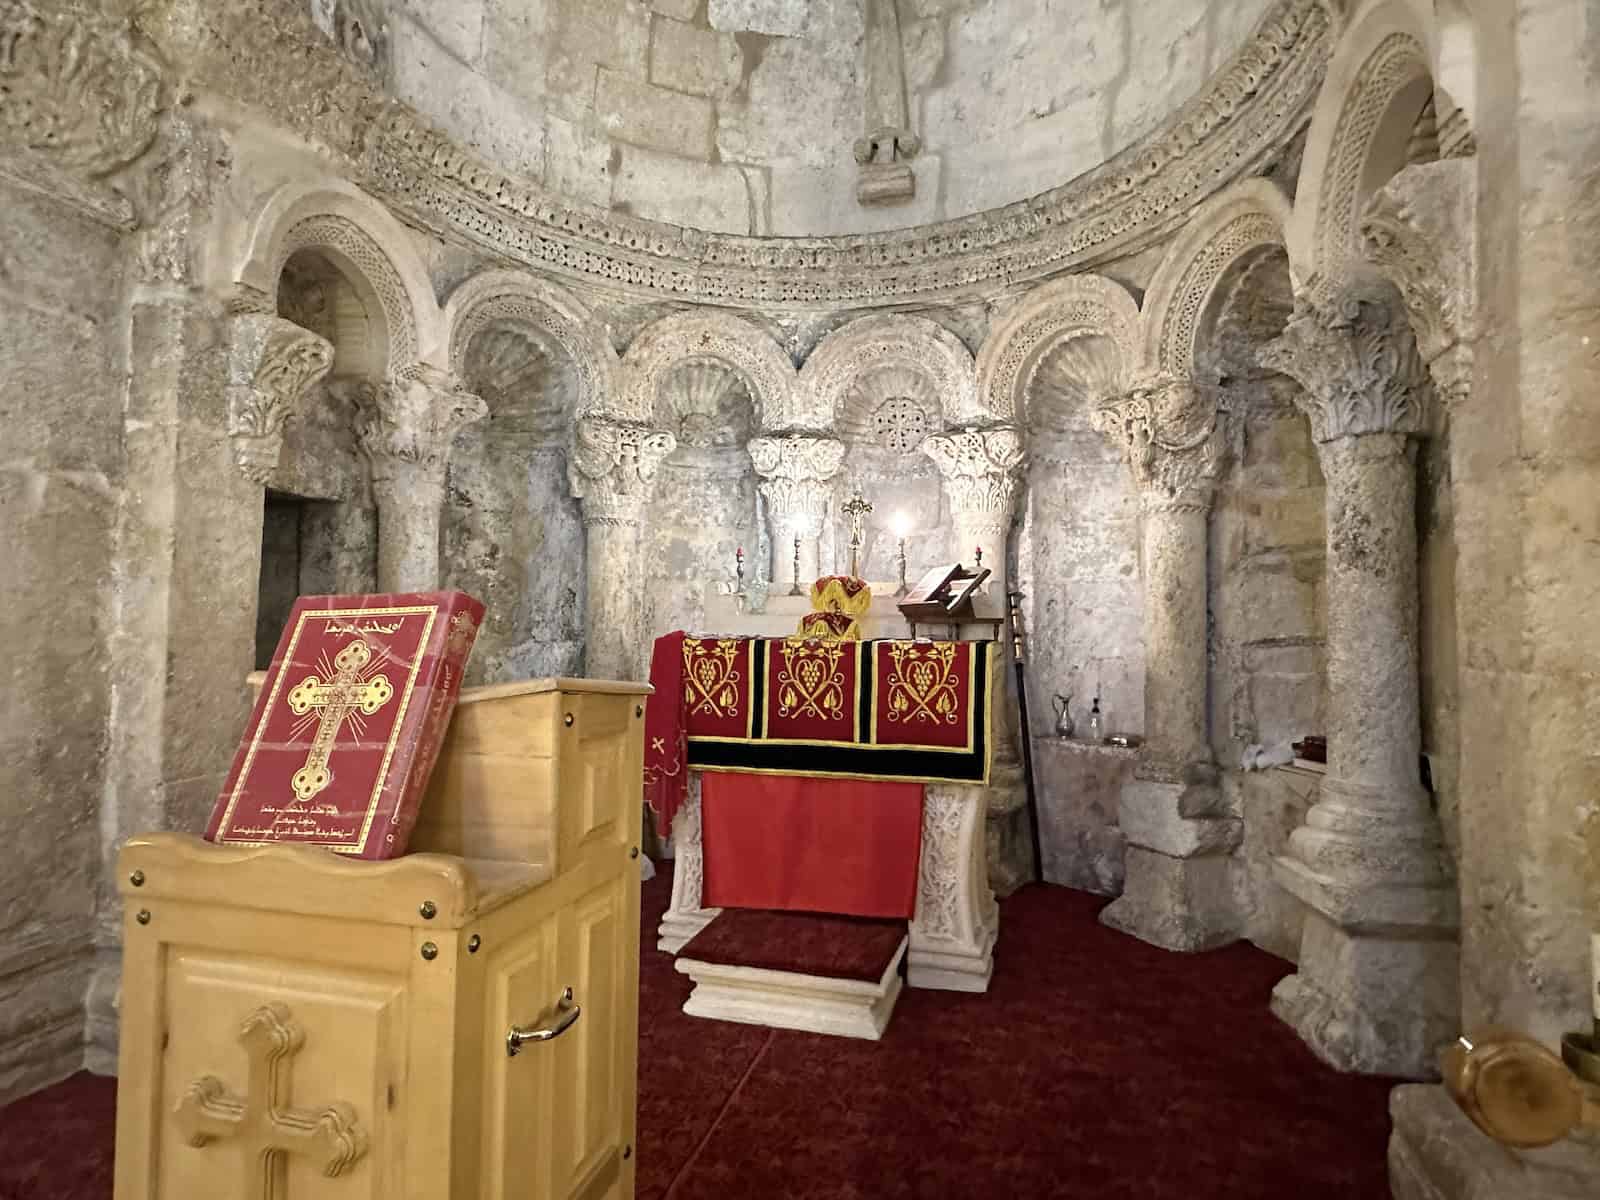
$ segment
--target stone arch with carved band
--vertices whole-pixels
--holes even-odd
[[[796,409],[796,367],[773,337],[752,322],[726,313],[690,311],[661,318],[638,335],[623,356],[624,382],[620,418],[644,422],[651,421],[662,385],[678,366],[693,362],[712,362],[736,374],[747,388],[758,426],[765,429],[823,428],[810,420],[811,414]]]
[[[280,274],[293,253],[311,249],[329,258],[349,279],[370,313],[381,314],[383,326],[378,359],[392,373],[420,362],[447,369],[448,356],[443,317],[428,275],[405,230],[384,207],[347,183],[287,184],[267,196],[252,222],[235,278],[244,302],[273,307]]]
[[[864,435],[874,412],[887,402],[910,400],[928,416],[931,433],[939,427],[991,421],[978,404],[974,357],[957,336],[927,318],[900,314],[881,314],[858,318],[829,333],[821,340],[800,371],[799,388],[808,410],[844,435]]]
[[[492,325],[505,321],[527,328],[535,338],[569,357],[576,377],[575,413],[600,410],[615,402],[619,390],[620,362],[609,342],[599,332],[601,326],[584,303],[561,287],[521,271],[496,269],[482,272],[461,283],[450,296],[444,311],[451,368],[465,378],[466,356],[474,338]]]
[[[1141,323],[1138,307],[1126,289],[1114,281],[1096,274],[1072,275],[1033,290],[993,328],[977,358],[978,405],[995,420],[1016,421],[1028,416],[1026,396],[1042,360],[1065,341],[1081,338],[1103,339],[1110,347],[1106,371],[1095,389],[1109,396],[1128,389],[1139,352]]]
[[[1435,31],[1421,20],[1409,0],[1385,0],[1367,10],[1339,39],[1313,113],[1288,239],[1289,254],[1297,291],[1305,289],[1324,301],[1339,291],[1360,259],[1359,224],[1365,199],[1415,157],[1418,120],[1434,99],[1431,44]]]
[[[1267,180],[1253,179],[1233,186],[1201,208],[1170,245],[1145,295],[1141,323],[1142,342],[1138,361],[1141,374],[1188,380],[1195,377],[1196,358],[1207,314],[1224,279],[1236,264],[1269,248],[1283,248],[1292,208],[1282,191]]]

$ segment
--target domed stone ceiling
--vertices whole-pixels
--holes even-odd
[[[503,170],[572,200],[648,219],[719,233],[794,236],[871,232],[950,219],[1010,204],[1073,179],[1153,133],[1222,69],[1249,38],[1271,0],[625,0],[312,0],[317,22],[378,71],[391,92]],[[886,125],[911,135],[897,143],[914,194],[871,205],[859,202],[859,138]]]

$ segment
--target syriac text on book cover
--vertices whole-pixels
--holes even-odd
[[[318,846],[363,859],[387,859],[404,853],[431,772],[440,749],[484,611],[483,604],[461,592],[301,597],[294,605],[207,830],[207,840],[235,846],[290,843]]]

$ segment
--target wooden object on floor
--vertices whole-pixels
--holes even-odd
[[[303,847],[228,848],[173,833],[134,838],[118,857],[119,884],[125,903],[115,1200],[500,1200],[504,1198],[625,1198],[633,1196],[639,896],[638,843],[644,685],[549,680],[463,692],[412,843],[418,851],[448,848],[472,854],[418,852],[387,862],[362,862]],[[507,1050],[513,1029],[528,1035],[514,1058]]]

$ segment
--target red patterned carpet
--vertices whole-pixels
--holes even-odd
[[[985,997],[905,990],[884,1040],[876,1044],[705,1021],[678,1011],[691,986],[666,954],[644,949],[641,974],[639,1200],[962,1200],[977,1196],[1095,1200],[1367,1200],[1386,1197],[1387,1082],[1341,1076],[1324,1067],[1267,1010],[1268,996],[1289,965],[1245,945],[1191,957],[1165,953],[1103,928],[1094,919],[1104,900],[1059,888],[1030,887],[1004,903],[993,990]],[[109,1200],[115,1083],[81,1075],[0,1111],[0,1200]],[[648,948],[671,886],[665,871],[644,890],[644,942]]]

